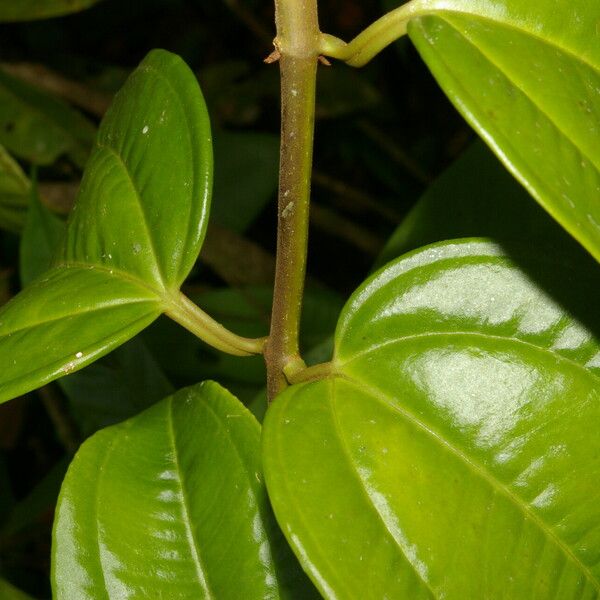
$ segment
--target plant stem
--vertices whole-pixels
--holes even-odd
[[[275,44],[280,54],[282,118],[279,192],[278,203],[278,235],[274,295],[270,336],[265,352],[268,374],[268,394],[270,401],[287,386],[286,374],[305,366],[300,357],[298,340],[306,264],[313,141],[317,60],[319,55],[320,35],[318,23],[317,0],[275,0],[277,33]]]
[[[239,336],[227,329],[203,311],[183,294],[179,293],[167,304],[165,312],[169,317],[184,327],[208,344],[217,349],[236,356],[249,356],[263,353],[265,338],[252,339]]]

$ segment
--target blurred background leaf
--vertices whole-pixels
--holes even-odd
[[[91,6],[100,0],[4,0],[0,6],[0,21],[21,21],[38,19],[61,15],[82,10]]]

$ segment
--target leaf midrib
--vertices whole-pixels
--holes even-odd
[[[556,361],[568,364],[600,382],[600,373],[596,373],[589,368],[573,359],[558,353],[552,350],[518,338],[510,336],[503,336],[472,331],[444,331],[440,332],[428,332],[398,337],[371,346],[359,352],[353,354],[350,358],[344,359],[340,359],[337,355],[338,350],[336,346],[336,355],[332,361],[335,366],[335,371],[341,373],[345,367],[366,355],[389,345],[401,342],[432,337],[453,337],[457,336],[481,338],[488,340],[500,341],[522,345],[540,352],[540,353],[549,355]]]
[[[345,373],[338,372],[334,376],[352,385],[360,392],[372,398],[385,406],[392,411],[398,413],[403,419],[424,432],[432,439],[464,463],[477,475],[499,493],[504,495],[515,506],[521,510],[525,517],[535,524],[546,537],[555,543],[565,556],[578,567],[595,589],[600,592],[600,583],[588,568],[542,519],[535,514],[525,502],[511,491],[506,485],[499,481],[481,465],[467,456],[461,449],[454,446],[442,435],[421,420],[413,413],[397,403],[394,399],[377,388],[373,388],[362,381]]]
[[[351,471],[359,482],[361,489],[368,504],[381,522],[389,535],[398,548],[418,580],[422,582],[427,589],[432,599],[437,597],[435,591],[430,584],[416,569],[393,534],[383,516],[374,504],[365,486],[362,478],[358,472],[349,450],[345,435],[343,433],[339,422],[338,413],[335,406],[335,391],[336,377],[332,377],[330,386],[328,390],[329,394],[329,406],[331,411],[332,419],[342,453],[346,459]],[[346,379],[339,376],[338,379]]]
[[[179,453],[174,430],[173,417],[173,397],[170,397],[167,404],[168,422],[167,428],[173,453],[173,460],[177,476],[177,481],[181,496],[180,496],[182,505],[184,526],[189,547],[192,554],[198,581],[201,587],[208,598],[215,598],[215,597],[209,585],[205,567],[199,552],[199,545],[195,537],[193,529],[190,525],[191,519],[186,490],[181,475],[181,469],[179,461]]]
[[[144,66],[148,71],[152,71],[156,76],[164,81],[172,92],[178,103],[184,116],[187,126],[185,130],[192,156],[193,168],[193,186],[190,192],[191,198],[191,202],[188,208],[188,227],[186,233],[185,241],[183,245],[184,248],[189,247],[190,243],[190,232],[194,226],[194,220],[192,217],[194,213],[193,204],[196,199],[196,195],[198,184],[198,174],[196,171],[196,166],[199,162],[198,149],[200,145],[195,144],[192,136],[192,132],[196,127],[191,125],[192,122],[188,113],[188,109],[182,100],[179,92],[176,88],[171,80],[161,71],[151,64],[148,64]],[[177,272],[180,279],[185,279],[187,273],[182,275],[180,271],[184,264],[183,253],[180,258],[180,263]],[[204,212],[202,222],[200,226],[205,235],[207,224],[207,212]],[[202,233],[199,239],[202,244]],[[213,191],[209,188],[209,194]],[[210,194],[208,201],[210,204]]]
[[[600,173],[598,166],[588,154],[573,140],[573,136],[567,134],[557,120],[549,114],[539,101],[535,99],[518,83],[517,78],[511,70],[500,65],[493,57],[474,41],[465,33],[456,27],[456,25],[446,19],[443,19],[447,26],[455,32],[477,52],[495,69],[502,73],[511,84],[522,93],[525,98],[539,111],[564,139],[568,141],[578,153],[581,158],[588,160],[590,164],[594,167],[596,173]],[[545,39],[539,38],[541,42],[550,45]],[[600,75],[600,71],[591,67],[594,71]],[[589,66],[585,61],[582,64]]]
[[[600,68],[579,54],[574,50],[557,42],[553,37],[545,37],[531,30],[512,22],[499,19],[495,19],[490,16],[479,13],[456,9],[427,9],[427,0],[421,4],[425,7],[419,13],[414,15],[410,20],[416,19],[428,16],[441,16],[447,14],[456,15],[468,18],[478,19],[516,31],[521,34],[533,38],[553,47],[585,65],[600,74]]]
[[[164,275],[162,271],[154,239],[151,229],[149,225],[141,194],[137,186],[129,167],[123,158],[116,149],[111,146],[98,142],[96,147],[100,150],[106,150],[110,154],[117,159],[118,163],[126,175],[131,188],[134,192],[137,207],[141,216],[141,220],[144,228],[153,259],[155,275],[156,279],[160,282],[163,287],[166,287]]]

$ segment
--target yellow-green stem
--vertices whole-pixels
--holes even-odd
[[[165,312],[169,317],[187,329],[208,344],[217,349],[236,356],[249,356],[263,353],[265,342],[264,338],[254,339],[242,337],[235,334],[227,329],[203,311],[183,294],[179,293],[172,298],[169,297]]]
[[[280,55],[282,113],[280,171],[278,207],[278,233],[275,284],[270,336],[265,351],[268,375],[268,392],[270,401],[287,386],[286,375],[304,367],[299,354],[299,330],[306,266],[307,243],[314,126],[315,91],[320,38],[316,0],[275,0],[277,33],[275,43]]]
[[[348,43],[328,34],[321,34],[320,45],[320,51],[323,55],[341,60],[354,67],[359,67],[363,66],[382,50],[396,40],[406,34],[408,22],[412,19],[428,12],[436,4],[430,0],[411,0],[411,1],[384,15]]]

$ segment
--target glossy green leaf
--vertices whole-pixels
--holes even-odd
[[[535,245],[560,247],[563,252],[583,253],[579,246],[537,203],[531,202],[528,194],[508,172],[482,142],[477,141],[430,186],[403,220],[391,237],[377,260],[378,267],[407,252],[433,242],[466,237],[487,237],[507,247],[517,242]]]
[[[583,269],[547,252],[536,255],[525,249],[520,269],[492,243],[472,239],[429,246],[391,263],[361,286],[345,306],[336,332],[335,353],[329,374],[314,371],[315,381],[292,386],[275,401],[266,416],[263,437],[264,468],[269,494],[279,523],[303,565],[326,598],[462,599],[469,598],[597,598],[600,593],[600,438],[596,432],[600,414],[599,271]]]
[[[62,155],[67,155],[78,165],[82,167],[87,159],[94,140],[95,128],[87,119],[62,101],[0,70],[0,143],[17,156],[35,164],[49,165]]]
[[[96,4],[99,0],[3,0],[0,4],[0,21],[23,21],[39,19],[63,15],[83,10]]]
[[[5,230],[17,232],[21,230],[25,222],[31,187],[29,180],[19,165],[0,144],[0,228]]]
[[[30,194],[31,198],[28,212],[20,243],[20,265],[19,269],[22,285],[26,286],[51,268],[54,257],[59,249],[66,230],[66,224],[41,203],[37,190],[32,190]]]
[[[197,598],[286,598],[293,589],[295,598],[309,597],[309,587],[303,587],[303,578],[272,517],[260,468],[260,425],[236,399],[215,383],[208,382],[179,392],[131,420],[99,432],[82,446],[69,470],[61,491],[54,530],[52,580],[56,600],[136,597],[180,599]]]
[[[171,393],[173,388],[143,342],[136,338],[115,349],[111,354],[83,370],[61,378],[58,383],[68,399],[82,436],[87,437],[102,428],[117,423],[135,415]],[[20,276],[25,286],[48,270],[64,236],[66,224],[42,205],[36,194],[33,198],[21,240],[20,253]]]
[[[133,336],[152,322],[162,312],[162,305],[155,293],[134,281],[94,266],[64,266],[52,270],[24,290],[0,311],[0,356],[3,367],[0,376],[0,400],[10,399],[87,365]]]
[[[92,263],[126,271],[160,291],[173,291],[179,287],[195,263],[206,231],[212,182],[212,157],[210,125],[205,105],[195,77],[181,59],[165,51],[152,51],[132,74],[110,108],[100,128],[94,152],[87,164],[79,195],[69,225],[64,257],[65,261]]]
[[[0,578],[0,597],[3,600],[32,600],[32,597],[26,594],[5,580]]]
[[[0,374],[0,402],[87,365],[133,336],[176,302],[179,287],[195,262],[205,233],[210,201],[212,166],[209,122],[202,96],[193,73],[178,57],[164,51],[152,51],[130,77],[110,108],[101,126],[95,148],[89,161],[56,266],[35,282],[0,311],[0,363],[6,366]]]
[[[567,2],[504,0],[485,2],[477,0],[418,0],[413,4],[418,17],[408,24],[409,35],[444,90],[457,108],[537,201],[600,261],[600,152],[598,142],[600,134],[600,4],[586,0],[574,0]]]

